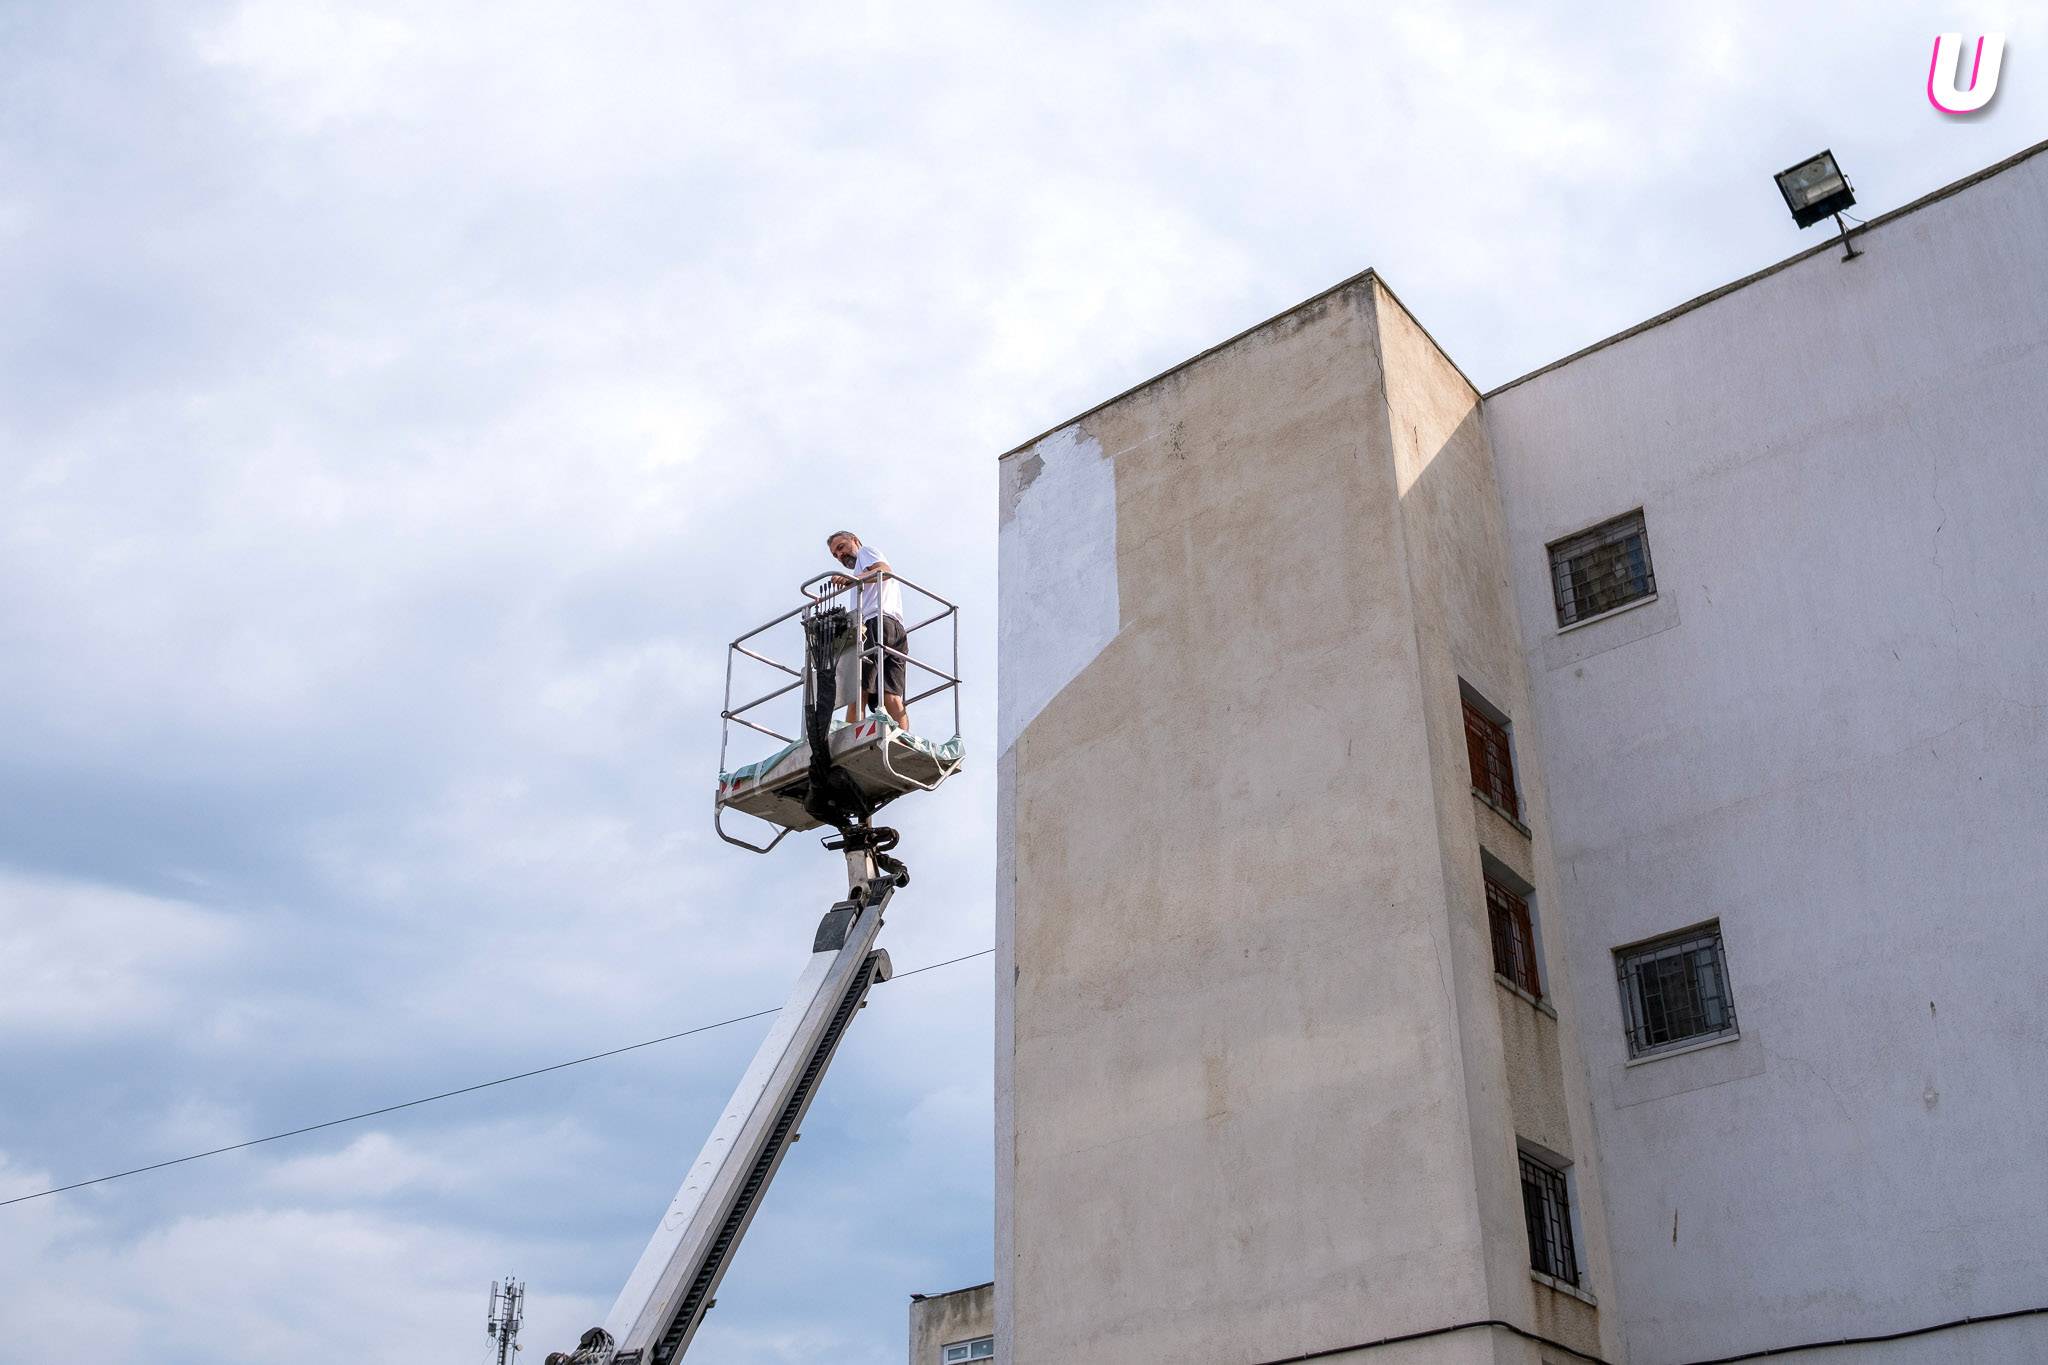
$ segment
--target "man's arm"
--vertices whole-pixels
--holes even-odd
[[[848,589],[858,584],[872,581],[881,575],[893,572],[887,562],[876,555],[866,567],[856,569],[852,576],[836,575],[830,580],[835,589]],[[873,553],[863,547],[862,554]]]

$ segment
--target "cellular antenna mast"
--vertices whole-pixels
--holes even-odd
[[[519,1282],[508,1276],[501,1287],[497,1280],[492,1283],[486,1330],[494,1345],[494,1365],[509,1365],[519,1348],[517,1340],[523,1319],[523,1302],[526,1288]]]
[[[734,641],[729,646],[720,777],[714,804],[714,828],[728,843],[766,854],[791,832],[832,827],[823,847],[844,856],[847,888],[817,923],[808,959],[758,1051],[686,1175],[603,1324],[584,1333],[574,1351],[550,1354],[547,1365],[667,1365],[682,1358],[711,1307],[720,1281],[792,1143],[848,1026],[874,985],[890,979],[889,955],[875,946],[885,909],[910,873],[892,854],[899,834],[872,822],[876,810],[906,794],[931,790],[960,768],[957,608],[883,568],[854,580],[826,574],[800,585],[801,603]],[[888,700],[901,709],[952,692],[952,738],[940,742],[918,736],[888,717],[869,681],[909,693],[901,679],[919,674],[937,680],[918,693]],[[923,619],[904,625],[900,648],[888,645],[880,606],[913,595]],[[735,738],[746,742],[751,731],[783,746],[752,762],[728,768]],[[727,817],[749,816],[766,841],[727,829]],[[783,711],[801,705],[785,733],[767,709],[781,699]],[[952,648],[942,657],[924,643],[948,635]]]

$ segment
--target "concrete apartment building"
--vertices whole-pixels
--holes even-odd
[[[1900,1341],[1796,1353],[1791,1360],[2024,1361],[2047,1358],[2048,1304],[2048,941],[2042,864],[2048,841],[2048,143],[1860,229],[1854,262],[1823,245],[1482,396],[1371,271],[1254,327],[1002,458],[995,1359],[1014,1365],[1282,1362],[1685,1362],[1930,1328]]]

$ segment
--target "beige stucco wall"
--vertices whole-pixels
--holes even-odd
[[[1521,697],[1516,626],[1496,550],[1504,537],[1475,397],[1369,275],[1296,309],[1005,459],[1001,684],[1007,696],[999,817],[998,1334],[1017,1362],[1259,1361],[1496,1315],[1528,1321],[1532,1308],[1503,1051],[1457,700],[1460,669],[1497,698]],[[1534,1360],[1525,1344],[1485,1331],[1437,1339],[1420,1360]],[[1554,1113],[1584,1114],[1552,1028],[1549,1092]],[[1543,1311],[1564,1340],[1599,1342],[1592,1312],[1579,1302]],[[1548,856],[1521,851],[1541,885]],[[1067,603],[1081,626],[1055,635]]]
[[[1015,1361],[1252,1361],[1436,1324],[1449,1305],[1482,1306],[1455,1022],[1445,1009],[1443,898],[1415,657],[1367,288],[1354,286],[1123,400],[1079,424],[1114,472],[1119,631],[1017,736],[1012,765],[1014,1042],[1007,1084],[1014,1111],[1006,1287]],[[1006,461],[1008,496],[1031,497],[1014,474]]]
[[[943,1347],[991,1335],[995,1329],[995,1286],[991,1283],[929,1296],[913,1296],[909,1309],[908,1365],[941,1365]]]

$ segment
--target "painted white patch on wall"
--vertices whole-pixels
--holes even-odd
[[[998,752],[1007,753],[1023,730],[1115,637],[1120,623],[1116,560],[1116,510],[1113,466],[1095,439],[1070,426],[1041,440],[1030,451],[1012,458],[1004,473],[1006,490],[1037,460],[1036,472],[1017,494],[999,541]]]

